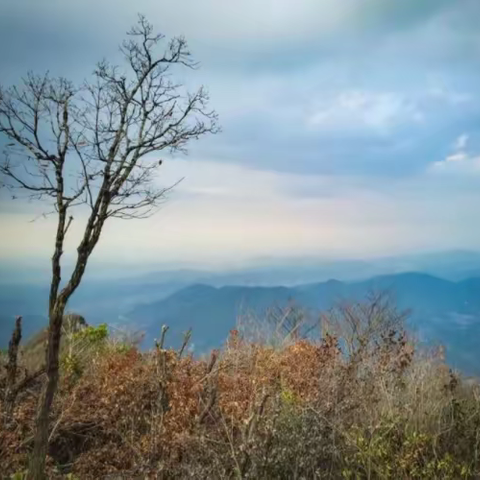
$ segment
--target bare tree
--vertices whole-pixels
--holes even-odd
[[[192,94],[171,78],[172,70],[181,66],[196,68],[184,38],[173,38],[160,54],[156,51],[165,38],[156,34],[142,15],[120,48],[126,63],[125,71],[105,61],[99,62],[93,74],[93,78],[77,88],[66,79],[28,74],[21,85],[0,90],[0,132],[8,138],[1,167],[4,186],[25,192],[29,198],[49,200],[57,217],[57,224],[52,266],[52,276],[49,299],[49,326],[46,365],[47,380],[39,402],[34,447],[29,466],[29,479],[43,478],[48,442],[49,414],[59,379],[59,349],[62,321],[67,302],[80,284],[90,256],[99,239],[106,220],[112,217],[127,219],[147,217],[153,213],[170,188],[159,188],[155,183],[155,174],[161,162],[153,154],[160,151],[184,151],[190,141],[218,130],[216,113],[208,109],[208,96],[203,87]],[[72,209],[79,206],[89,213],[79,245],[72,275],[63,283],[61,261],[66,236],[73,220]]]

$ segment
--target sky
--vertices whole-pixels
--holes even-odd
[[[179,79],[192,89],[202,84],[210,91],[211,105],[219,113],[222,133],[191,144],[188,155],[167,156],[157,181],[166,187],[183,178],[158,213],[148,220],[109,222],[93,258],[118,264],[173,262],[210,265],[262,257],[368,257],[442,249],[478,249],[480,244],[480,33],[480,2],[476,0],[242,0],[140,0],[133,2],[78,0],[0,0],[0,80],[4,86],[14,84],[29,70],[66,76],[76,82],[89,77],[97,61],[106,58],[121,62],[117,47],[140,12],[165,36],[185,35],[200,70],[179,72]],[[55,217],[40,217],[48,205],[8,201],[3,194],[0,209],[0,261],[47,261],[53,248]],[[66,258],[73,254],[82,228],[81,220],[73,222],[67,242]]]

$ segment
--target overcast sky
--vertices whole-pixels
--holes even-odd
[[[17,82],[28,70],[63,75],[78,81],[89,76],[97,60],[118,57],[117,47],[139,12],[145,14],[157,30],[169,36],[184,34],[202,69],[179,74],[188,86],[207,85],[224,132],[191,146],[188,157],[166,158],[159,182],[168,185],[185,176],[162,210],[150,220],[110,222],[94,257],[115,262],[178,261],[209,264],[263,256],[378,256],[403,252],[463,248],[478,249],[480,242],[480,4],[479,0],[139,0],[130,3],[111,0],[0,0],[0,81],[6,85]],[[32,221],[44,206],[3,201],[0,210],[0,255],[4,260],[49,258],[52,248],[54,217]],[[73,222],[68,245],[73,251],[82,222]]]

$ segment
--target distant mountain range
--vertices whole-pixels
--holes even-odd
[[[160,301],[137,306],[127,314],[128,322],[146,332],[146,338],[150,345],[154,337],[158,337],[162,323],[170,326],[169,339],[175,346],[181,342],[181,334],[189,328],[193,328],[193,341],[198,352],[221,345],[241,314],[250,311],[260,318],[270,306],[282,307],[292,302],[315,315],[330,308],[340,301],[361,301],[373,292],[386,292],[392,297],[400,310],[411,310],[409,325],[421,340],[431,344],[442,344],[446,346],[448,359],[452,365],[472,374],[480,374],[480,350],[477,345],[480,334],[480,277],[454,282],[419,273],[406,273],[395,275],[376,277],[367,281],[347,283],[333,280],[325,282],[292,287],[261,287],[227,286],[218,288],[205,285],[190,286]]]
[[[215,286],[233,285],[272,286],[280,285],[289,286],[326,281],[333,278],[345,281],[361,280],[375,276],[411,272],[421,272],[449,280],[457,281],[474,277],[480,277],[480,251],[453,250],[441,252],[423,253],[366,259],[325,259],[314,257],[272,258],[261,258],[213,270],[189,266],[157,263],[153,260],[147,264],[129,265],[121,264],[105,264],[99,259],[89,265],[81,289],[91,290],[95,284],[130,286],[152,284],[177,284],[190,285],[194,283],[202,283]],[[0,286],[23,285],[46,285],[50,278],[50,266],[48,260],[43,263],[25,260],[21,263],[4,260],[0,262]],[[63,270],[67,270],[73,266],[67,264]]]
[[[91,276],[87,277],[70,302],[68,308],[85,316],[88,322],[95,324],[104,322],[146,332],[145,346],[152,346],[153,338],[158,337],[162,323],[170,325],[169,340],[178,345],[182,332],[192,326],[195,350],[200,352],[222,343],[239,314],[248,310],[260,316],[272,305],[282,306],[291,300],[314,315],[320,310],[326,310],[339,300],[361,300],[371,291],[387,291],[392,294],[400,309],[412,309],[410,325],[424,341],[445,344],[450,362],[467,372],[480,373],[480,351],[477,347],[480,331],[480,253],[457,251],[453,252],[396,257],[365,261],[322,261],[314,259],[297,259],[278,261],[263,259],[254,267],[224,271],[211,272],[187,269],[162,271],[139,274],[135,277],[102,279]],[[0,348],[8,344],[14,316],[21,314],[24,319],[24,336],[28,337],[47,324],[48,282],[42,286],[20,281],[18,276],[12,276],[9,284],[8,271],[0,267]],[[425,273],[406,273],[409,269]],[[335,277],[343,281],[327,280]]]

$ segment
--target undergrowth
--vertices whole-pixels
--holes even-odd
[[[446,366],[439,352],[425,352],[414,345],[402,328],[402,316],[377,298],[367,304],[342,306],[323,316],[321,333],[316,336],[304,335],[296,323],[284,337],[285,341],[270,342],[272,331],[266,335],[250,334],[245,329],[233,330],[224,347],[202,358],[163,348],[166,329],[162,331],[162,338],[151,352],[142,353],[132,343],[112,341],[105,326],[85,327],[66,334],[62,351],[62,379],[52,414],[48,466],[49,478],[109,478],[366,479],[457,479],[478,478],[480,474],[480,391],[477,383],[465,381]],[[43,378],[39,377],[18,394],[10,422],[4,419],[0,433],[0,457],[5,478],[21,478],[32,443],[35,410]],[[276,325],[276,334],[289,322],[285,314]]]

